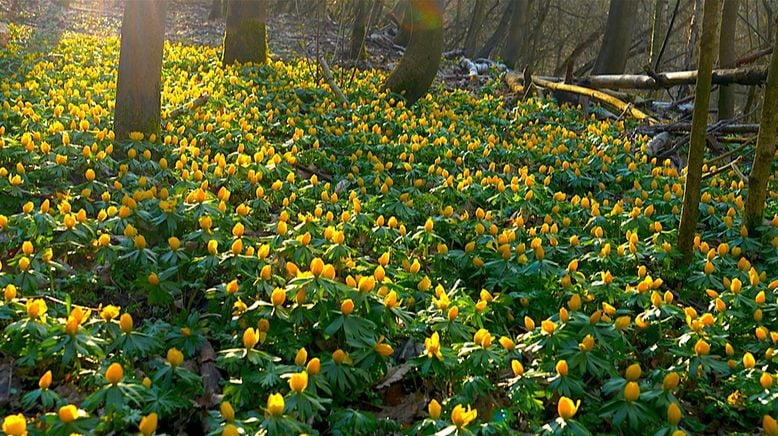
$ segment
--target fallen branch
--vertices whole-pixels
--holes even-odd
[[[580,86],[561,83],[557,83],[542,79],[536,76],[532,76],[532,82],[536,85],[545,88],[558,91],[567,92],[590,97],[615,108],[625,113],[629,113],[633,118],[646,121],[650,124],[656,124],[658,121],[639,110],[632,105],[616,98],[601,91],[587,88]]]
[[[349,103],[347,98],[335,81],[333,77],[328,64],[325,58],[323,56],[318,60],[322,68],[323,75],[328,84],[334,93],[337,97],[344,105],[348,105]]]
[[[751,134],[758,133],[759,128],[759,124],[728,124],[715,129],[715,132],[719,134]],[[655,125],[646,127],[640,130],[646,133],[652,133],[664,131],[675,133],[685,133],[691,131],[691,123],[685,122],[662,125]]]
[[[171,120],[176,118],[180,116],[186,112],[200,107],[204,105],[208,102],[210,97],[207,93],[203,93],[203,94],[195,99],[180,107],[170,112],[165,120]]]

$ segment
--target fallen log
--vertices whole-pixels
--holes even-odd
[[[715,129],[716,134],[753,134],[758,133],[759,128],[759,124],[726,124]],[[658,124],[643,128],[641,131],[648,133],[664,132],[679,133],[685,133],[691,131],[691,123],[685,122],[681,122],[679,123],[675,123],[663,125]]]
[[[658,89],[684,85],[693,85],[697,78],[697,70],[693,71],[684,71],[644,74],[603,75],[587,76],[575,79],[573,84],[594,89],[608,88],[615,89]],[[767,75],[767,67],[749,67],[747,68],[719,69],[713,71],[712,83],[718,85],[736,84],[747,85],[757,85],[765,82]],[[561,82],[565,79],[559,77],[549,77],[543,76],[539,78],[549,82]],[[520,75],[514,71],[507,74]]]
[[[186,112],[200,107],[204,105],[208,102],[210,97],[208,93],[203,93],[198,97],[182,106],[173,110],[167,115],[166,120],[172,120],[180,116]]]
[[[644,120],[651,124],[655,124],[658,122],[653,118],[639,110],[632,105],[623,101],[604,92],[580,86],[548,81],[533,75],[532,82],[537,86],[557,91],[572,93],[585,96],[592,98],[617,109],[621,112],[629,115],[638,120]]]

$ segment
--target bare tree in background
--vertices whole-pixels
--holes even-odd
[[[632,40],[632,31],[635,27],[634,18],[637,10],[638,2],[634,0],[611,0],[608,15],[605,33],[601,47],[593,68],[592,74],[622,74],[626,66],[627,58]]]
[[[753,233],[761,223],[766,201],[771,170],[776,150],[776,129],[778,129],[778,35],[775,39],[768,74],[754,159],[748,182],[748,189],[745,208],[745,215],[748,231]]]
[[[237,62],[251,62],[263,64],[267,61],[268,51],[266,26],[268,14],[267,0],[228,0],[224,44],[223,64],[227,65]]]
[[[529,20],[530,0],[514,0],[514,4],[506,42],[501,55],[505,63],[510,67],[519,69],[523,67],[522,63],[526,62],[527,45],[529,30],[528,26]]]
[[[221,0],[212,0],[208,18],[210,20],[215,20],[223,17],[222,10],[223,5]]]
[[[442,6],[439,0],[410,0],[411,32],[410,40],[407,48],[399,63],[387,80],[385,86],[395,93],[403,94],[409,105],[412,104],[425,94],[433,81],[440,63],[443,46],[443,32],[442,25],[443,19]]]
[[[349,59],[354,60],[363,59],[367,57],[365,38],[366,36],[368,23],[372,5],[369,0],[355,0],[355,15],[350,42]]]
[[[736,38],[736,25],[738,18],[739,0],[724,0],[723,7],[719,45],[719,68],[734,68],[736,63],[736,50],[735,46]],[[733,118],[735,114],[735,85],[720,85],[718,97],[718,119],[720,120]]]
[[[706,142],[706,134],[710,94],[712,85],[712,69],[716,51],[717,36],[718,28],[719,0],[705,0],[703,8],[703,20],[699,51],[698,73],[696,85],[693,115],[687,163],[687,173],[678,236],[678,248],[682,255],[682,263],[687,264],[691,261],[693,250],[693,244],[698,218],[703,165]]]
[[[161,125],[161,75],[164,41],[164,29],[167,0],[151,0],[142,2],[138,1],[125,1],[121,32],[120,56],[117,83],[114,123],[114,132],[117,140],[126,140],[131,132],[141,132],[147,135],[159,134]]]
[[[486,18],[486,0],[475,0],[473,10],[468,28],[466,34],[463,46],[463,52],[466,57],[471,58],[475,55],[477,40]]]

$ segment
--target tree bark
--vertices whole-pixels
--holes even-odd
[[[501,40],[505,37],[506,29],[510,22],[512,11],[515,6],[513,2],[509,1],[495,30],[480,50],[476,53],[475,58],[488,58],[493,50],[498,46]]]
[[[222,18],[222,0],[212,0],[208,18],[210,20],[214,20]]]
[[[687,173],[678,236],[678,248],[682,255],[681,261],[685,266],[691,261],[693,253],[693,240],[695,235],[698,218],[703,163],[706,140],[706,132],[708,117],[709,100],[712,83],[712,68],[715,55],[717,38],[717,21],[719,10],[719,0],[705,0],[703,10],[702,34],[700,44],[697,80],[695,90],[695,102],[694,106],[687,164]]]
[[[754,159],[749,179],[745,210],[746,225],[750,233],[754,233],[761,223],[766,201],[769,180],[776,149],[776,129],[778,129],[778,35],[774,42],[776,46],[772,54],[766,86]]]
[[[369,15],[371,8],[368,0],[355,0],[355,16],[350,43],[349,56],[351,60],[363,59],[367,57],[367,53],[366,49],[365,40]]]
[[[117,83],[114,124],[115,140],[126,140],[131,132],[140,132],[146,135],[159,134],[161,123],[160,104],[162,59],[163,55],[166,0],[156,0],[147,2],[131,1],[125,2],[122,22],[120,56]]]
[[[266,63],[268,57],[267,34],[266,24],[268,15],[267,0],[228,0],[224,44],[223,65],[229,65],[238,62],[242,63],[249,62],[260,64]]]
[[[529,0],[514,0],[514,4],[508,33],[506,43],[502,51],[501,56],[506,65],[512,68],[520,70],[525,66],[521,64],[526,63],[529,5]]]
[[[622,74],[626,66],[627,57],[632,39],[632,30],[635,26],[634,17],[636,13],[638,2],[633,0],[611,0],[608,15],[605,34],[597,59],[593,68],[592,74]]]
[[[410,106],[425,94],[433,81],[439,66],[443,47],[442,14],[442,6],[438,0],[410,0],[411,32],[411,37],[407,48],[399,63],[387,80],[385,86],[395,93],[403,94]]]
[[[737,61],[735,47],[736,25],[738,17],[739,0],[724,0],[719,45],[719,68],[734,68]],[[718,98],[718,119],[732,119],[735,115],[735,85],[724,85],[719,87]]]
[[[695,57],[694,52],[697,45],[698,22],[700,18],[700,14],[704,0],[693,0],[693,8],[690,17],[686,47],[684,58],[684,68],[688,70],[695,69],[694,62]]]
[[[412,21],[411,0],[401,0],[398,4],[400,17],[398,17],[400,21],[398,25],[398,31],[393,42],[396,44],[404,47],[408,45],[410,40],[413,25]]]
[[[655,63],[661,49],[661,47],[667,28],[665,21],[665,11],[667,4],[667,0],[655,0],[655,4],[652,29],[651,38],[651,45],[649,55],[649,65],[653,66]]]
[[[473,58],[475,54],[478,37],[481,29],[483,25],[486,12],[486,5],[485,0],[476,0],[473,9],[470,22],[468,27],[463,46],[464,55],[469,58]]]

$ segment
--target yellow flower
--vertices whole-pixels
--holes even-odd
[[[167,355],[167,360],[169,364],[175,368],[179,366],[183,362],[184,358],[183,353],[174,347],[168,350]]]
[[[428,358],[434,357],[441,361],[443,360],[443,356],[440,350],[439,336],[438,332],[434,332],[430,338],[425,338],[425,344],[426,354]]]
[[[424,225],[424,229],[426,232],[430,232],[433,230],[434,224],[432,218],[428,218]]]
[[[769,415],[764,415],[763,418],[762,423],[765,434],[769,436],[778,436],[778,421]]]
[[[276,393],[269,396],[267,402],[267,410],[270,415],[275,416],[282,416],[285,406],[284,398],[280,393]]]
[[[44,390],[49,388],[52,382],[52,373],[49,369],[39,380],[38,385],[40,389]]]
[[[352,363],[351,359],[346,352],[345,353],[342,349],[338,349],[332,353],[332,357],[334,362],[339,365],[344,364],[342,363],[350,364]]]
[[[383,340],[383,336],[376,344],[374,348],[377,353],[383,357],[387,357],[391,356],[394,352],[393,348],[388,344],[382,342]]]
[[[74,421],[78,418],[78,408],[74,405],[71,404],[60,407],[58,411],[58,416],[60,420],[64,423],[70,423]]]
[[[468,404],[467,409],[459,403],[452,411],[451,416],[452,421],[456,427],[461,429],[466,426],[471,422],[477,417],[477,410],[472,410]]]
[[[252,349],[259,341],[259,333],[254,328],[248,327],[250,328],[245,329],[242,340],[243,340],[243,344],[246,349]]]
[[[556,363],[555,368],[558,374],[563,377],[568,375],[569,368],[567,363],[566,360],[560,360]]]
[[[668,406],[667,413],[667,419],[670,424],[674,426],[678,424],[682,417],[682,412],[680,408],[677,403],[673,402]]]
[[[123,376],[123,369],[121,364],[115,362],[110,365],[107,369],[105,375],[106,381],[112,385],[116,385],[122,380]]]
[[[559,416],[564,420],[568,420],[573,418],[577,412],[580,406],[580,399],[574,403],[570,398],[564,396],[560,398],[557,408]]]
[[[125,313],[121,315],[120,320],[120,326],[121,330],[128,334],[132,332],[133,330],[133,320],[130,314],[129,313]]]
[[[207,248],[208,252],[210,255],[214,255],[218,254],[218,241],[214,240],[209,240],[207,244]]]
[[[763,372],[761,376],[760,377],[760,382],[761,386],[765,389],[769,389],[772,386],[773,382],[773,376],[767,372]]]
[[[535,323],[533,319],[528,316],[525,316],[524,321],[525,328],[527,331],[531,331],[535,329]]]
[[[17,293],[17,289],[15,285],[11,284],[8,284],[4,289],[4,293],[3,291],[5,301],[10,301],[16,298]]]
[[[488,348],[491,344],[492,339],[490,334],[487,330],[482,328],[477,331],[474,335],[474,343],[479,346],[483,348]]]
[[[288,383],[291,389],[296,392],[299,393],[303,392],[307,387],[308,383],[308,373],[304,371],[302,372],[293,374],[290,378]]]
[[[750,369],[754,367],[756,363],[754,357],[750,352],[746,352],[743,358],[743,362],[744,366],[746,369]]]
[[[403,301],[398,301],[398,299],[397,295],[395,291],[390,291],[384,298],[384,305],[388,308],[395,308],[399,306],[402,302]]]
[[[139,425],[139,429],[141,433],[145,436],[149,436],[155,433],[158,423],[158,417],[157,413],[153,412],[148,415],[142,417]]]
[[[642,371],[640,366],[637,362],[626,368],[625,374],[625,378],[629,381],[636,381],[640,378]]]
[[[271,301],[274,306],[279,306],[283,305],[286,299],[286,293],[283,289],[277,288],[275,289],[274,289],[271,295]]]
[[[579,345],[579,348],[584,352],[588,352],[592,350],[594,346],[594,339],[591,335],[587,335]]]
[[[239,433],[240,434],[238,429],[235,425],[231,424],[227,424],[222,431],[221,436],[239,436]]]
[[[710,345],[705,341],[701,339],[696,342],[694,349],[695,353],[699,356],[703,355],[707,355],[710,351]]]
[[[640,389],[639,385],[635,382],[630,381],[626,385],[624,389],[624,396],[626,400],[630,402],[635,400],[639,398],[640,393]]]
[[[520,361],[514,359],[514,360],[511,361],[511,368],[515,377],[518,377],[524,374],[524,367]]]
[[[46,304],[44,300],[40,299],[33,299],[27,301],[26,305],[26,309],[28,316],[32,319],[40,318],[44,316],[48,309]]]
[[[324,267],[324,263],[322,259],[318,257],[316,257],[311,261],[310,266],[310,270],[312,274],[316,277],[318,277],[322,274]]]
[[[679,374],[675,372],[671,372],[666,374],[663,380],[662,386],[665,391],[671,391],[677,387],[679,383],[680,379]]]
[[[499,339],[499,341],[502,347],[507,350],[512,350],[515,348],[515,344],[513,340],[505,336],[504,336]]]
[[[428,405],[428,411],[431,419],[436,420],[440,417],[442,408],[440,404],[437,400],[433,399]]]
[[[20,414],[6,416],[3,421],[2,427],[2,431],[9,436],[27,436],[26,419],[23,414],[19,413]]]
[[[296,354],[294,362],[296,363],[294,364],[300,366],[305,365],[305,364],[307,360],[307,350],[303,347],[301,348],[300,348]]]
[[[624,330],[628,327],[629,327],[631,321],[631,317],[627,315],[625,315],[617,318],[614,324],[615,328],[620,331]]]
[[[225,401],[221,403],[220,408],[220,412],[225,421],[230,421],[234,420],[235,414],[234,410],[230,403],[226,401]]]
[[[548,319],[543,321],[542,322],[542,329],[545,333],[552,334],[554,333],[556,326],[554,322]]]
[[[310,360],[306,366],[306,370],[309,375],[313,376],[317,375],[320,371],[320,367],[321,363],[319,358],[314,358]]]

